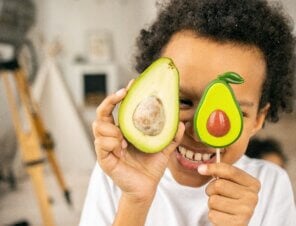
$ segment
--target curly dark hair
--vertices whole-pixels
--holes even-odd
[[[264,55],[267,67],[267,72],[265,81],[263,85],[259,108],[260,109],[268,103],[271,105],[267,117],[268,120],[274,122],[278,121],[280,112],[292,112],[293,108],[293,96],[294,92],[293,88],[295,68],[295,37],[292,32],[293,28],[292,20],[284,13],[280,4],[271,5],[267,1],[261,0],[170,0],[162,4],[160,8],[157,20],[147,29],[142,29],[137,40],[138,53],[136,55],[136,63],[135,67],[138,72],[141,72],[149,65],[160,56],[162,49],[169,41],[172,35],[177,32],[183,30],[191,30],[200,36],[208,38],[218,42],[234,42],[240,44],[253,45],[260,49]]]

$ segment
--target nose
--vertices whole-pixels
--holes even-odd
[[[200,141],[194,131],[193,124],[193,122],[192,121],[188,121],[186,122],[185,123],[185,131],[186,135],[193,139],[194,141],[199,142],[200,142]]]

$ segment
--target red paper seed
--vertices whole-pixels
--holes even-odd
[[[218,109],[218,110],[213,111],[208,119],[207,124],[207,129],[209,133],[213,136],[217,137],[221,137],[227,134],[230,129],[230,122],[228,117],[224,111]]]

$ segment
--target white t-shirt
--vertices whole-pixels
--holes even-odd
[[[259,200],[251,220],[249,226],[296,226],[296,213],[294,199],[290,181],[285,171],[275,165],[262,160],[253,159],[243,156],[235,165],[252,175],[260,180],[261,184],[261,190],[259,194]],[[172,176],[168,169],[159,183],[158,189],[148,214],[145,226],[206,226],[211,225],[207,218],[208,208],[208,197],[205,193],[206,185],[198,188],[183,186],[177,183]],[[98,165],[96,165],[92,175],[81,218],[80,226],[108,226],[112,225],[119,201],[121,191],[113,182],[109,177],[104,174]]]

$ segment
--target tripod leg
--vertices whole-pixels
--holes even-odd
[[[22,127],[21,122],[18,111],[16,110],[17,108],[16,100],[15,100],[11,86],[8,78],[9,74],[6,72],[2,73],[1,72],[3,79],[4,85],[6,92],[6,94],[8,99],[8,103],[11,110],[12,116],[12,120],[16,133],[17,137],[18,135],[19,137],[22,130]]]
[[[43,178],[43,165],[42,167],[43,160],[42,155],[40,151],[40,147],[38,137],[36,132],[34,129],[32,121],[33,121],[27,101],[24,90],[22,89],[20,85],[17,80],[17,89],[20,93],[21,100],[25,111],[25,115],[30,125],[30,131],[24,132],[21,123],[17,105],[10,85],[8,79],[8,74],[3,72],[3,77],[9,104],[15,129],[20,147],[21,152],[23,161],[27,166],[27,170],[35,190],[41,213],[43,220],[44,226],[54,226],[52,214],[50,206],[48,202],[48,198]]]
[[[48,196],[46,192],[45,181],[44,183],[43,172],[43,168],[42,163],[34,166],[28,166],[27,170],[29,174],[38,200],[43,220],[43,222],[44,226],[54,226],[54,223],[51,211],[49,211],[50,209],[50,205],[48,200]]]
[[[47,158],[53,172],[56,178],[58,183],[62,190],[64,194],[64,196],[68,204],[71,205],[71,200],[70,193],[67,187],[61,170],[60,169],[54,150],[54,142],[50,134],[47,132],[45,128],[42,120],[39,113],[38,108],[35,103],[33,103],[28,86],[25,79],[24,74],[22,70],[18,70],[17,73],[17,78],[18,80],[20,85],[24,91],[26,95],[26,99],[30,108],[31,113],[33,121],[32,120],[33,125],[36,130],[38,136],[43,148],[46,152]]]
[[[58,162],[54,153],[53,149],[46,149],[47,157],[51,166],[52,169],[60,186],[63,191],[65,199],[70,206],[72,203],[71,197],[70,195],[70,191],[68,190],[64,180],[63,175],[58,164]]]

